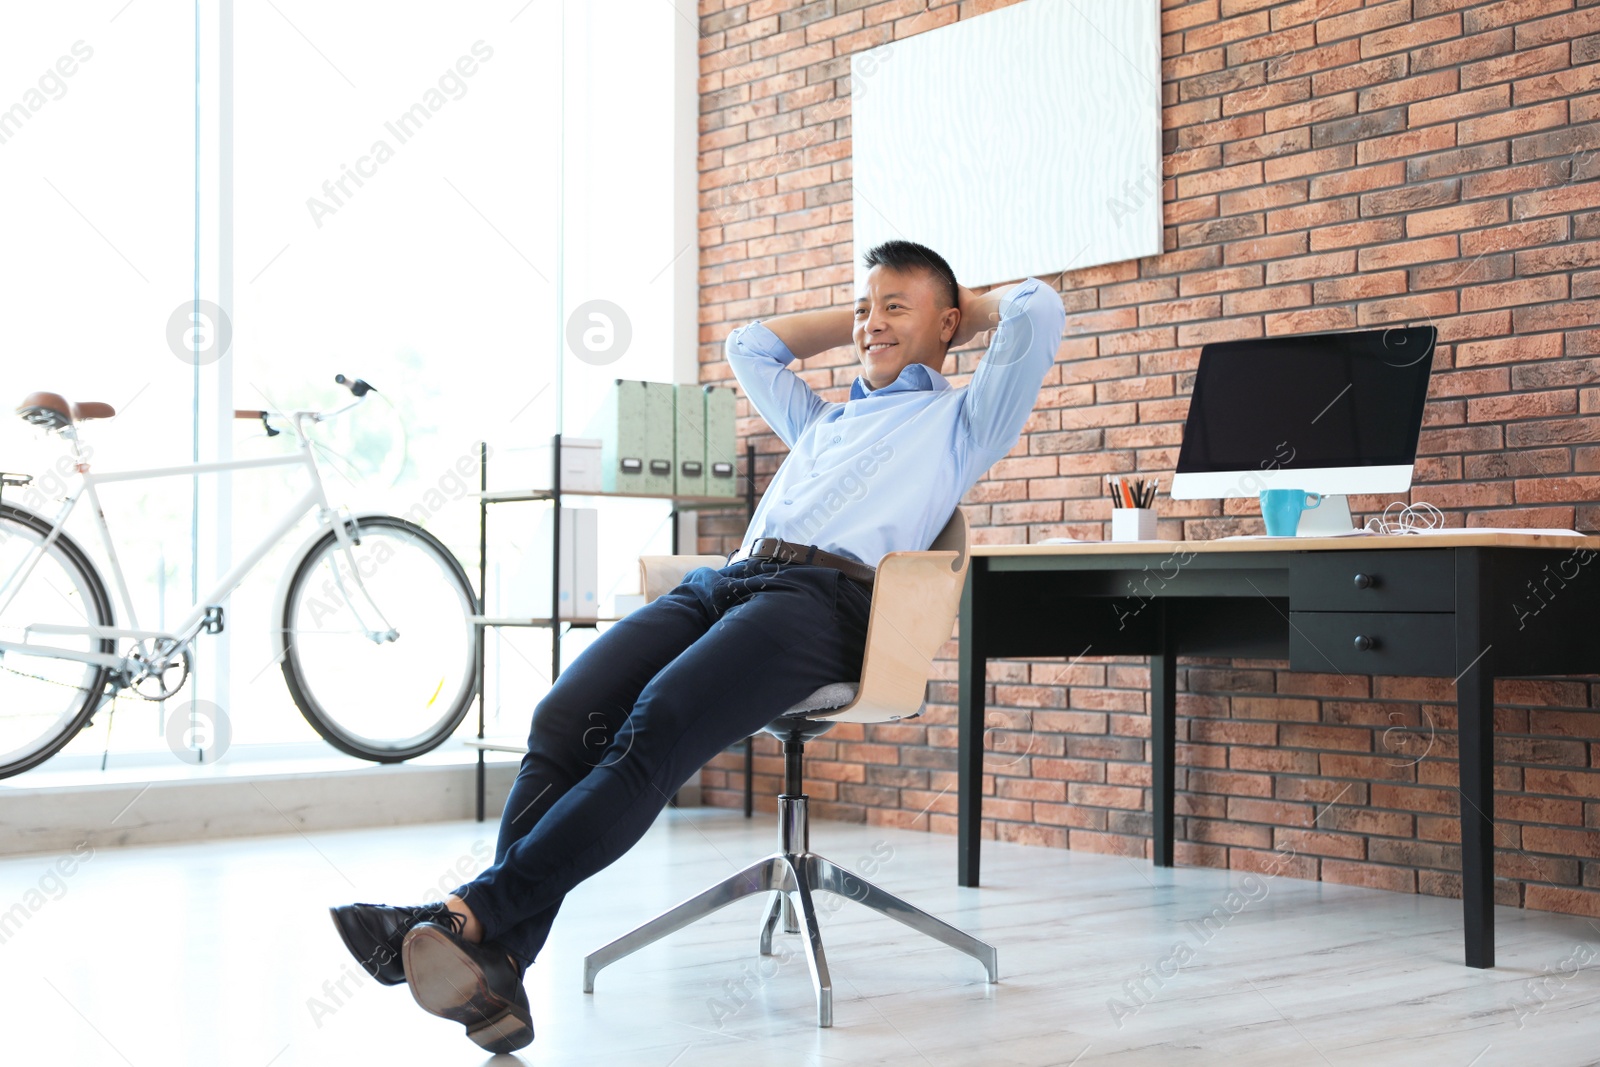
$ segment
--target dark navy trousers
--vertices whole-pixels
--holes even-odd
[[[717,570],[702,567],[690,572],[680,585],[610,626],[564,670],[533,714],[529,746],[503,812],[494,865],[455,890],[483,925],[485,942],[495,942],[528,966],[542,949],[566,892],[619,858],[642,837],[673,794],[713,756],[753,733],[822,686],[860,678],[871,589],[828,567],[745,559]]]

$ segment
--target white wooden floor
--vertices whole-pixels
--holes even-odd
[[[755,953],[761,900],[746,900],[602,972],[594,996],[581,993],[582,955],[769,850],[776,832],[768,817],[692,808],[667,813],[638,848],[569,897],[546,951],[527,977],[538,1037],[522,1058],[531,1064],[749,1065],[1343,1064],[1556,1065],[1600,1063],[1600,925],[1587,919],[1500,909],[1497,969],[1462,967],[1457,902],[1201,869],[1162,870],[1118,857],[986,844],[982,890],[954,887],[954,841],[944,836],[825,823],[812,826],[813,847],[998,946],[1002,982],[989,987],[977,962],[848,902],[824,906],[824,937],[835,982],[835,1027],[819,1031],[804,955],[792,936],[766,961]],[[411,902],[472,875],[492,848],[494,825],[467,822],[97,851],[65,878],[46,854],[0,861],[0,1063],[69,1065],[479,1064],[490,1060],[453,1025],[419,1011],[406,990],[359,979],[324,910],[347,900]],[[1191,924],[1213,915],[1209,934]]]

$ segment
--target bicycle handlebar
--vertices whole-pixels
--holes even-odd
[[[361,379],[348,379],[343,373],[335,374],[335,383],[346,386],[355,397],[363,397],[369,392],[377,392],[377,389]]]
[[[309,420],[314,423],[321,422],[344,413],[361,404],[369,394],[378,392],[377,388],[358,378],[352,380],[341,373],[335,375],[335,382],[348,388],[355,399],[344,406],[328,412],[305,410],[277,413],[261,409],[234,409],[235,419],[261,420],[267,436],[276,436],[281,432],[271,426],[269,419],[275,417],[288,419],[293,425],[297,436],[304,436],[300,426],[301,420]]]

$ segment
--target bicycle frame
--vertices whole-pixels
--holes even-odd
[[[210,608],[228,597],[244,578],[308,513],[315,511],[319,528],[333,528],[361,599],[381,623],[376,630],[363,619],[356,601],[344,587],[344,574],[335,566],[334,580],[372,641],[393,640],[396,634],[366,590],[351,551],[353,543],[344,521],[338,521],[326,497],[305,424],[325,421],[360,404],[359,399],[331,413],[297,411],[290,415],[299,444],[294,455],[95,474],[84,460],[74,428],[61,432],[72,443],[80,483],[69,493],[52,521],[50,534],[22,560],[0,586],[0,612],[8,606],[45,553],[53,545],[80,500],[87,498],[127,627],[36,625],[27,627],[24,636],[49,633],[142,641],[162,638],[174,642],[164,658],[169,659],[185,651],[211,620]],[[304,467],[311,483],[306,491],[264,538],[241,558],[170,632],[141,630],[96,488],[101,484],[297,465]],[[36,644],[0,641],[0,656],[9,650],[115,668],[127,674],[133,666],[130,656],[83,650],[55,648]]]

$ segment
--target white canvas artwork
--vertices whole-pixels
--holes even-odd
[[[857,292],[864,284],[863,254],[874,245],[896,237],[917,241],[943,254],[962,284],[978,287],[1161,253],[1162,228],[1159,0],[1029,0],[852,55],[852,97],[854,249]]]

